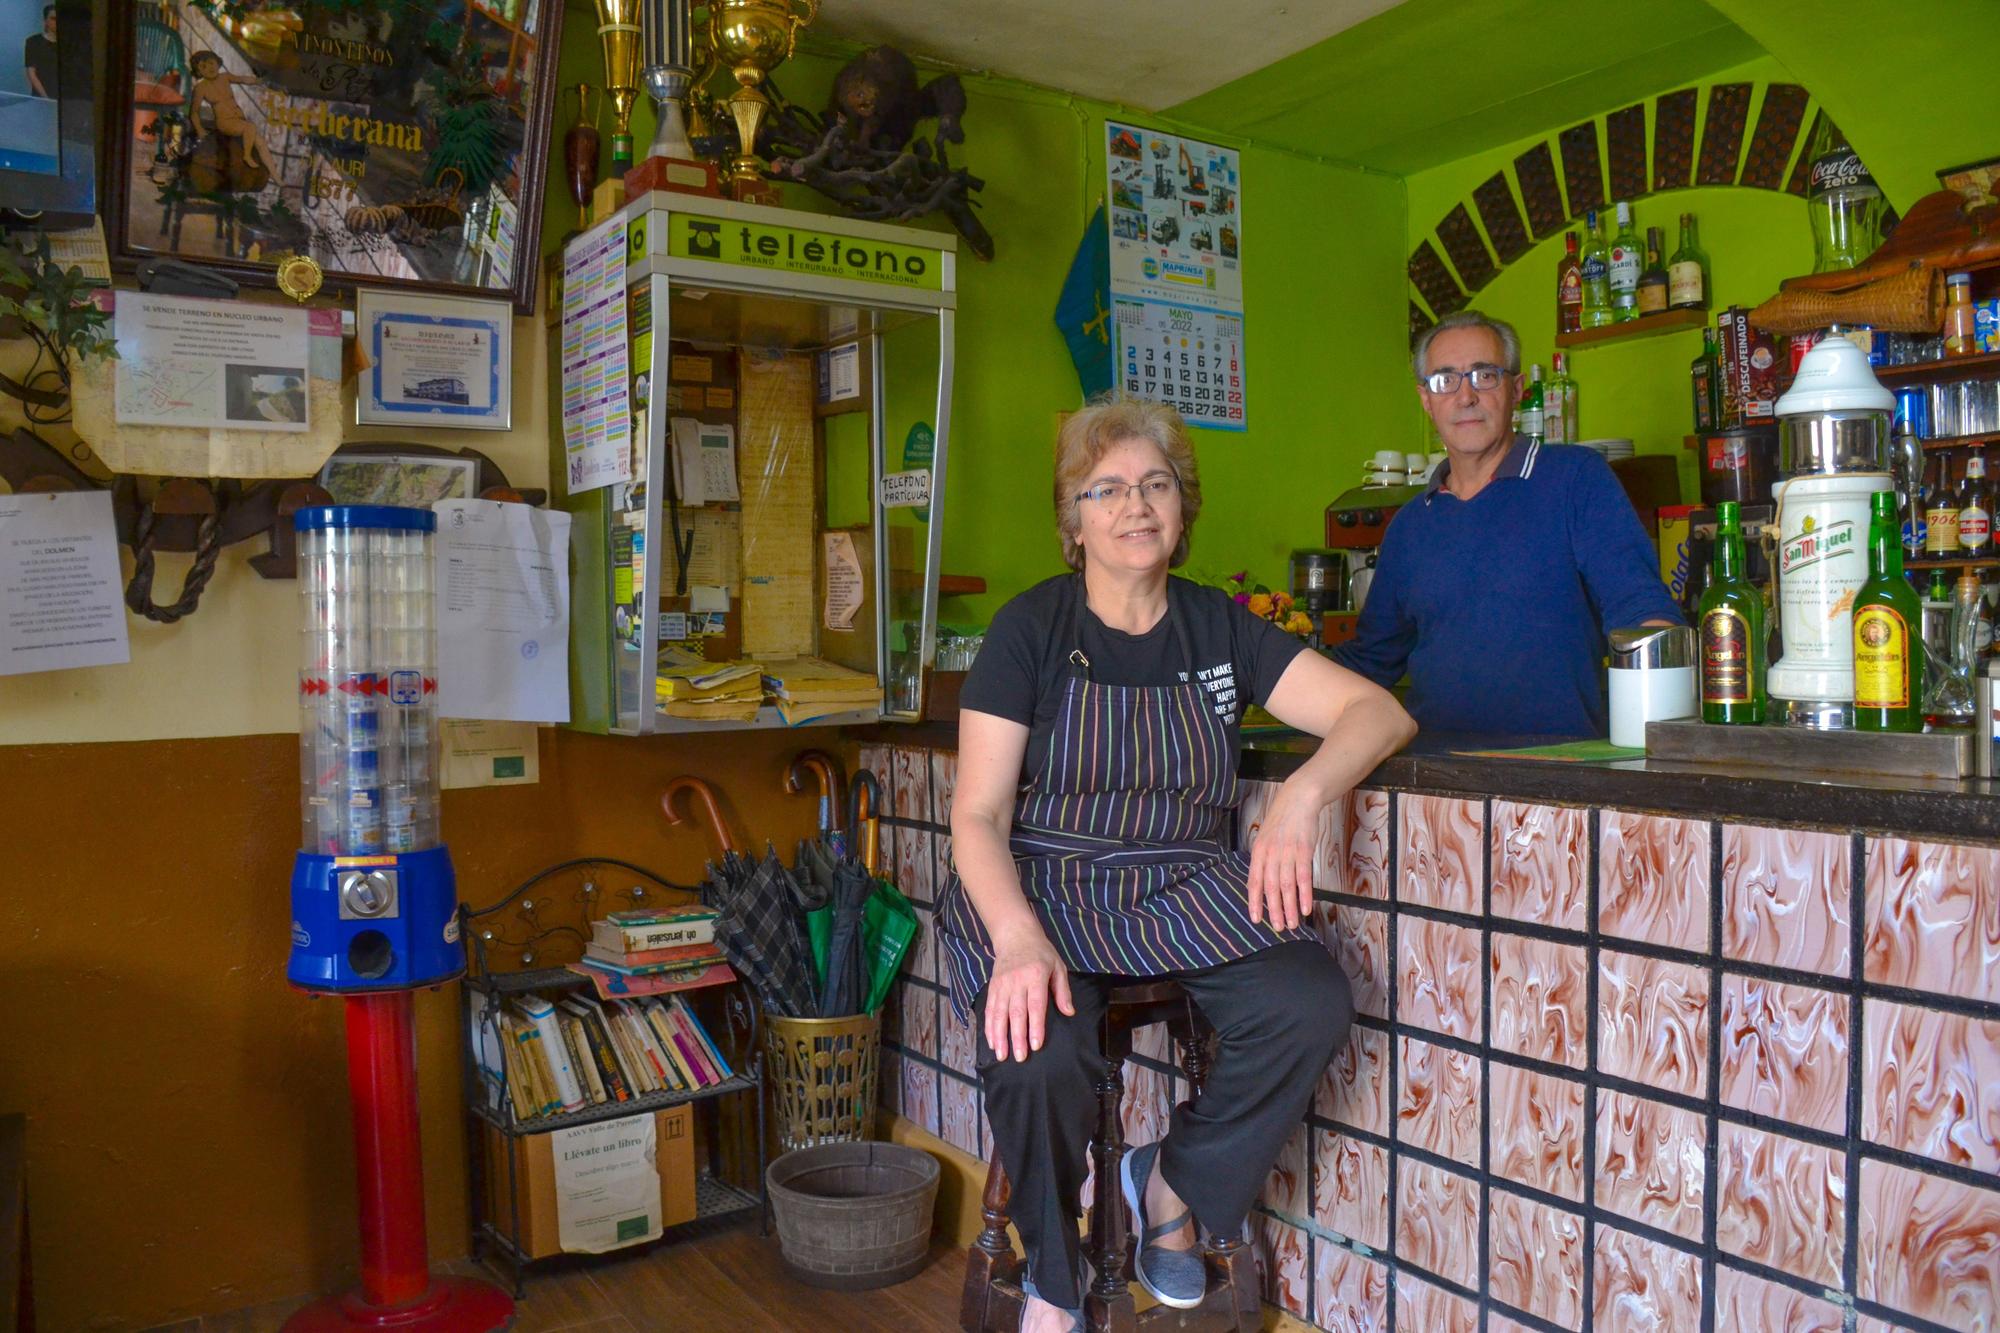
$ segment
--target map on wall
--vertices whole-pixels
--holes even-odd
[[[1244,391],[1241,182],[1238,151],[1159,131],[1108,120],[1106,148],[1111,294],[1118,332],[1118,370],[1124,392],[1172,405],[1192,424],[1240,430],[1248,423]]]

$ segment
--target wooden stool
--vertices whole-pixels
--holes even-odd
[[[1212,1030],[1177,982],[1161,981],[1118,987],[1109,996],[1104,1019],[1105,1072],[1097,1085],[1100,1123],[1092,1145],[1095,1192],[1084,1253],[1098,1275],[1084,1297],[1085,1328],[1091,1333],[1135,1333],[1139,1330],[1187,1330],[1191,1333],[1255,1333],[1262,1325],[1259,1279],[1252,1250],[1241,1239],[1212,1239],[1207,1249],[1208,1287],[1203,1305],[1186,1311],[1158,1305],[1139,1315],[1128,1282],[1136,1254],[1118,1181],[1124,1147],[1120,1109],[1123,1091],[1122,1065],[1131,1052],[1133,1030],[1164,1021],[1178,1046],[1183,1070],[1198,1096],[1208,1072],[1207,1038]],[[960,1308],[963,1333],[1015,1333],[1026,1298],[1019,1284],[1025,1262],[1014,1253],[1007,1234],[1010,1184],[997,1152],[989,1163],[982,1203],[983,1229],[970,1252]]]

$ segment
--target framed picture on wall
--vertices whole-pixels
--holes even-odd
[[[2000,195],[2000,156],[1941,170],[1936,173],[1942,188],[1956,191],[1965,198],[1967,208],[1979,207],[1995,202],[1996,195]]]
[[[431,296],[363,288],[357,299],[357,339],[371,366],[363,373],[357,399],[358,424],[420,426],[505,430],[511,427],[511,309],[505,302]]]
[[[427,509],[439,500],[476,498],[478,459],[445,455],[377,453],[363,454],[336,453],[322,468],[317,482],[333,496],[334,503],[344,505],[384,505]]]
[[[113,262],[127,267],[155,255],[213,267],[249,281],[270,282],[277,260],[296,253],[312,258],[333,287],[382,286],[464,296],[508,297],[522,314],[533,308],[562,0],[377,0],[280,6],[260,0],[131,0],[109,6],[111,69],[107,206]]]

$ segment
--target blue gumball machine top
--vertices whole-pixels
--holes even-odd
[[[302,839],[293,879],[291,982],[309,990],[337,992],[395,989],[434,984],[463,971],[455,920],[456,890],[439,829],[439,753],[432,550],[435,516],[429,510],[383,506],[325,506],[296,513],[302,652],[299,678]]]

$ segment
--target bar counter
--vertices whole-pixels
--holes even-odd
[[[1278,1161],[1253,1219],[1270,1303],[1326,1329],[1405,1328],[1500,1329],[1963,1329],[2000,1327],[2000,806],[1995,783],[1767,775],[1647,761],[1583,763],[1464,756],[1505,741],[1423,738],[1326,812],[1314,860],[1318,926],[1350,977],[1359,1018],[1299,1131]],[[865,732],[860,753],[892,811],[883,852],[926,927],[885,1018],[884,1100],[902,1115],[978,1157],[990,1149],[974,1073],[972,1032],[953,1021],[928,925],[948,855],[955,730],[930,727]],[[1185,1091],[1163,1030],[1154,1030],[1125,1070],[1127,1142],[1157,1138]],[[1253,841],[1259,812],[1313,742],[1280,736],[1246,743],[1238,840]]]

